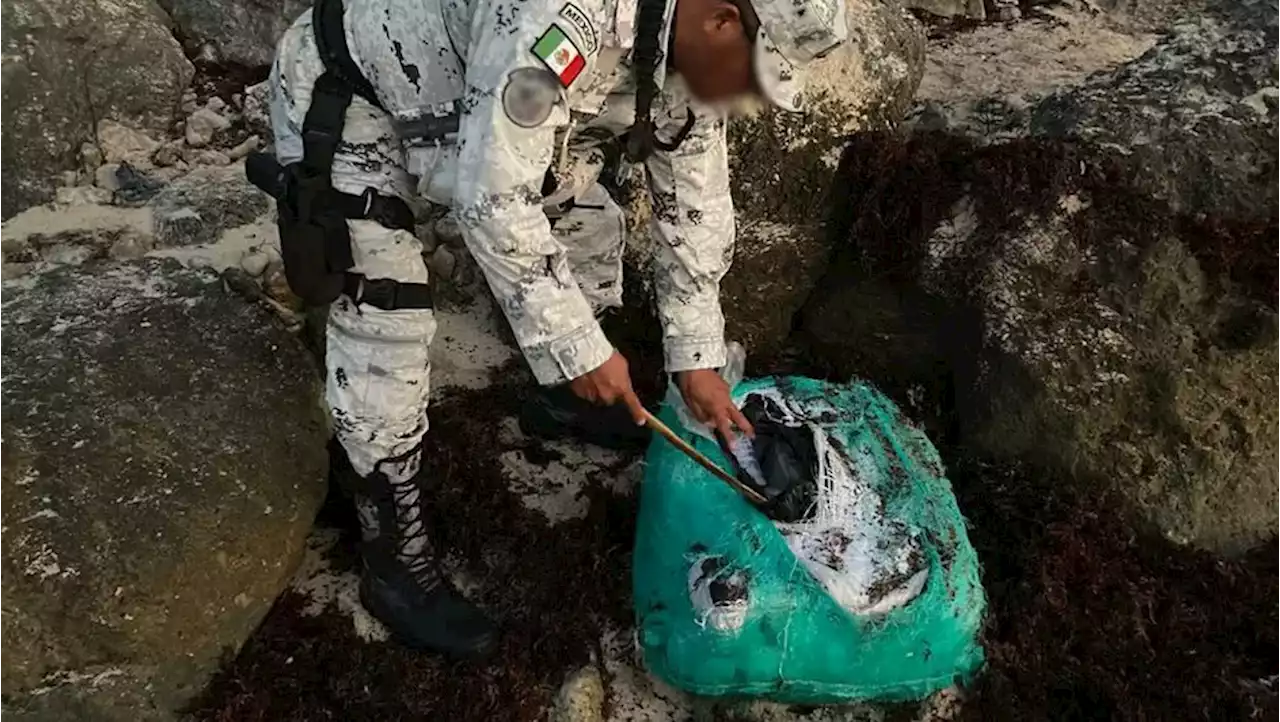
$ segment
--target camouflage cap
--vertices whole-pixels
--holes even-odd
[[[773,104],[785,110],[799,111],[804,80],[804,65],[827,54],[845,41],[848,35],[845,0],[748,0],[759,21],[754,46],[754,69],[762,93]]]

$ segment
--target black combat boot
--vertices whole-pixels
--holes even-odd
[[[582,399],[572,392],[567,383],[552,387],[539,387],[524,404],[519,417],[520,429],[527,435],[547,439],[573,438],[602,447],[619,450],[643,450],[649,442],[650,432],[647,427],[637,426],[625,404],[601,406]]]
[[[354,495],[361,526],[361,554],[363,566],[360,584],[360,600],[368,611],[388,628],[394,639],[410,648],[438,652],[457,659],[479,658],[491,651],[496,641],[497,629],[485,614],[457,591],[440,568],[425,526],[423,491],[419,474],[403,482],[392,482],[380,471],[375,471],[371,476],[354,483]]]

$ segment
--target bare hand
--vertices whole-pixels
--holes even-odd
[[[615,351],[601,366],[574,379],[569,383],[570,389],[579,397],[599,405],[610,405],[623,402],[627,407],[634,421],[639,425],[645,425],[644,408],[634,391],[630,380],[628,363],[622,355]]]
[[[726,441],[733,439],[732,430],[735,426],[749,437],[754,437],[754,430],[750,423],[732,401],[728,385],[715,369],[701,369],[678,373],[678,385],[686,404],[696,419],[715,428]]]

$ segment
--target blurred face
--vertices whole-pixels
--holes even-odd
[[[748,10],[746,14],[735,4],[726,0],[678,0],[675,10],[675,38],[672,44],[674,68],[683,78],[693,95],[704,102],[727,101],[756,92],[752,61],[752,41],[758,26]]]

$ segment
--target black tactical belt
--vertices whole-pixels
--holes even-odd
[[[360,274],[346,273],[344,281],[343,293],[355,303],[370,305],[383,310],[410,309],[428,309],[433,307],[429,284],[403,283],[388,279],[369,279]]]

